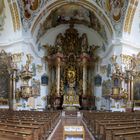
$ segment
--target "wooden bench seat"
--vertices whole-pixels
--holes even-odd
[[[140,136],[138,130],[140,130],[140,113],[136,113],[128,112],[130,113],[124,112],[126,113],[114,112],[97,112],[87,111],[83,111],[83,116],[84,120],[86,123],[88,127],[97,140],[139,140]],[[119,134],[121,133],[125,134],[123,135]],[[124,139],[119,139],[121,138],[126,138]],[[133,133],[136,132],[136,134]],[[116,134],[115,136],[113,135]],[[125,137],[123,136],[126,135]],[[133,136],[128,136],[131,135]]]
[[[0,134],[3,135],[1,134],[5,135],[3,134],[8,135],[12,136],[10,135],[12,135],[20,137],[21,139],[28,140],[33,140],[33,136],[31,130],[30,132],[25,130],[24,131],[22,130],[23,131],[17,130],[13,130],[5,128],[0,128]]]
[[[0,123],[0,128],[10,129],[11,130],[16,130],[14,131],[19,130],[20,130],[24,132],[24,130],[29,131],[27,132],[32,132],[33,138],[37,140],[39,140],[41,136],[43,133],[41,133],[41,130],[39,126],[35,126],[23,125],[18,125],[6,123]]]
[[[0,133],[0,140],[28,140],[28,136],[15,135],[6,133]]]
[[[105,128],[105,132],[103,136],[104,140],[113,140],[113,134],[116,133],[122,133],[123,131],[123,133],[135,131],[140,130],[140,125],[138,126],[133,125],[131,126],[125,126],[111,127],[107,127]]]
[[[52,129],[56,124],[59,119],[60,113],[59,111],[52,112],[48,112],[30,111],[11,111],[6,110],[4,111],[0,111],[0,140],[45,140],[48,136],[52,130]]]
[[[134,131],[126,132],[122,133],[124,132],[116,133],[114,133],[113,136],[112,140],[140,140],[135,138],[138,137],[136,138],[140,137],[140,131],[138,130],[139,131]]]
[[[99,134],[103,134],[105,131],[106,127],[110,127],[108,126],[112,127],[116,127],[119,126],[124,127],[122,126],[126,127],[125,126],[129,127],[129,126],[133,125],[137,126],[140,125],[140,122],[117,122],[119,123],[115,122],[117,123],[100,123],[98,127],[95,132],[95,133]]]

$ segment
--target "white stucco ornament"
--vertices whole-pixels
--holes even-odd
[[[80,0],[66,0],[64,1],[71,2],[78,2]]]

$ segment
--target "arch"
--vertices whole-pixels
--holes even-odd
[[[131,32],[132,24],[136,10],[137,6],[138,6],[139,0],[131,0],[128,7],[127,13],[125,19],[124,25],[123,32],[128,33],[130,34]]]
[[[83,0],[80,0],[80,2],[79,0],[77,4],[77,2],[73,2],[74,4],[79,5],[95,13],[97,18],[104,22],[112,37],[114,38],[115,34],[113,27],[110,21],[107,16],[106,16],[101,8],[94,2],[93,1],[91,2]],[[36,28],[42,19],[42,16],[46,15],[46,12],[48,17],[53,9],[54,10],[60,7],[61,6],[63,6],[70,3],[71,2],[69,2],[65,0],[55,0],[52,2],[47,4],[46,6],[40,13],[37,17],[33,24],[31,28],[31,32],[33,36],[34,33]]]

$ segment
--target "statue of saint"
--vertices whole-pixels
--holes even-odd
[[[81,40],[82,38],[81,43],[82,51],[85,52],[87,51],[88,47],[88,42],[86,34],[84,34],[86,33],[82,34]]]
[[[62,79],[60,82],[60,94],[63,95],[64,93],[64,83]]]
[[[60,34],[58,34],[56,38],[55,45],[60,53],[62,51],[63,41],[63,37],[61,32]]]

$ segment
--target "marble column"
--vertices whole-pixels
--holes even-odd
[[[135,100],[134,99],[134,95],[133,94],[134,90],[133,89],[134,85],[133,81],[134,79],[132,75],[131,82],[131,93],[130,91],[131,95],[131,101]]]
[[[129,71],[128,74],[128,80],[127,87],[128,97],[128,101],[132,100],[131,99],[131,75]]]
[[[83,58],[83,96],[86,96],[87,92],[86,94],[87,90],[87,62],[86,58]]]
[[[17,70],[13,70],[13,71],[10,76],[10,95],[9,100],[10,98],[9,108],[12,110],[16,110],[16,97],[15,99],[16,91],[16,80]]]
[[[49,75],[48,84],[48,94],[52,93],[51,92],[52,79],[52,68],[50,64],[48,66],[48,77]]]
[[[57,66],[56,70],[57,69],[56,73],[57,81],[56,79],[56,84],[57,90],[56,88],[57,92],[57,95],[59,98],[60,94],[60,58],[57,58]]]
[[[130,84],[131,86],[130,81],[129,79],[128,82],[127,88],[128,94],[128,101],[132,100],[129,98],[131,98],[130,93],[131,95],[130,88]]]
[[[13,110],[16,110],[16,97],[15,99],[16,95],[16,85],[17,83],[16,82],[17,70],[14,70],[13,79]]]
[[[12,110],[13,110],[13,74],[11,72],[10,77],[10,90],[9,103],[9,109]]]

